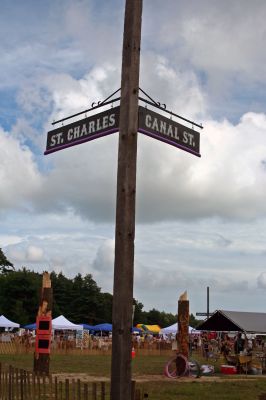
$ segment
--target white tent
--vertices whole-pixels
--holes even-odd
[[[176,323],[168,327],[164,328],[160,330],[159,334],[165,335],[170,334],[176,334],[178,331],[178,324]],[[200,334],[200,331],[198,331],[193,328],[189,326],[189,334]]]
[[[60,316],[52,320],[52,328],[55,330],[76,330],[80,331],[83,330],[83,326],[81,325],[77,325],[73,323],[68,320],[62,315],[60,315]]]
[[[20,326],[20,324],[13,322],[9,320],[3,315],[1,315],[0,318],[0,327],[9,328],[19,328]]]

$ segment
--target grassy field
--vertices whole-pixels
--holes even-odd
[[[137,386],[149,395],[148,399],[157,400],[227,400],[258,400],[260,395],[265,394],[266,400],[266,377],[257,376],[241,375],[228,377],[222,376],[217,373],[211,378],[201,378],[193,380],[187,378],[183,379],[169,379],[163,377],[163,369],[167,358],[164,356],[137,356],[133,361],[133,378],[137,380]],[[77,374],[84,373],[89,376],[94,376],[110,378],[111,357],[107,355],[84,356],[62,355],[53,355],[51,359],[50,369],[51,373],[72,373]],[[0,362],[10,364],[16,367],[32,370],[33,358],[32,354],[27,355],[0,355]]]

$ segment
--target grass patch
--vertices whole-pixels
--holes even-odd
[[[160,380],[147,382],[137,383],[137,387],[149,395],[148,399],[155,400],[226,400],[254,400],[258,399],[260,394],[266,393],[266,377],[251,377],[243,375],[237,376],[222,376],[221,381],[215,382],[211,380],[207,382],[200,378],[195,381],[184,380],[180,379],[166,380]],[[85,373],[89,376],[99,376],[109,378],[111,369],[111,355],[92,355],[88,356],[68,355],[51,355],[50,369],[51,373]],[[133,378],[137,378],[142,375],[151,376],[153,375],[162,376],[164,367],[168,357],[163,356],[137,356],[132,362],[132,366]],[[33,366],[33,355],[30,354],[20,355],[0,355],[0,362],[13,365],[15,367],[32,370]]]
[[[51,355],[50,370],[51,373],[86,373],[89,375],[110,377],[111,371],[111,355],[81,355],[83,356],[75,355]],[[132,372],[136,375],[161,375],[167,358],[164,356],[144,356],[140,357],[136,357],[132,362]],[[26,354],[24,355],[0,355],[0,362],[10,364],[18,368],[23,368],[31,371],[33,367],[33,354]]]
[[[215,400],[238,400],[242,399],[249,400],[253,400],[258,399],[258,396],[262,393],[266,393],[266,381],[262,380],[229,382],[210,382],[201,383],[200,378],[197,382],[185,383],[175,383],[171,384],[164,382],[158,382],[146,383],[142,385],[142,389],[149,394],[149,398],[153,400]]]

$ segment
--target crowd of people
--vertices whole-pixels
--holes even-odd
[[[264,352],[264,341],[263,337],[259,336],[251,335],[246,335],[240,332],[236,334],[220,333],[213,332],[211,333],[203,332],[202,334],[196,337],[190,337],[190,351],[192,354],[193,350],[200,350],[205,358],[210,358],[216,355],[222,355],[226,358],[229,354],[242,355],[251,355],[253,350],[260,351]]]
[[[203,332],[189,335],[189,345],[190,355],[194,352],[201,353],[203,357],[208,358],[219,355],[227,356],[231,354],[252,354],[252,350],[260,351],[264,351],[264,338],[260,336],[247,336],[240,332],[236,334],[221,333],[213,332]],[[52,343],[51,347],[55,349],[74,348],[100,349],[107,350],[111,348],[112,342],[112,332],[93,334],[85,329],[80,336],[72,331],[55,331],[52,338]],[[142,332],[144,333],[132,334],[132,346],[136,349],[166,349],[178,350],[178,338],[176,334],[164,335],[153,334],[150,332]],[[19,330],[16,332],[2,332],[0,335],[0,342],[5,342],[22,343],[26,348],[34,347],[35,343],[35,332],[28,330]]]

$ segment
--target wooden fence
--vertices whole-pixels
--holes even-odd
[[[109,400],[109,384],[106,382],[83,382],[79,379],[68,379],[60,380],[55,376],[38,375],[26,370],[14,368],[0,363],[0,400],[85,400]],[[135,381],[132,381],[132,400],[142,400],[144,397],[147,398],[147,394],[142,394],[140,389],[136,388]]]
[[[57,348],[51,347],[51,355],[56,354],[61,355],[59,354],[80,355],[98,355],[102,354],[111,355],[111,348],[108,349],[104,348],[98,349],[78,348],[68,347],[67,345],[61,348]],[[35,347],[33,346],[27,346],[24,344],[11,342],[9,343],[0,343],[0,354],[21,354],[34,353]],[[164,348],[163,346],[158,348],[150,347],[152,348],[146,347],[140,349],[136,348],[135,349],[137,355],[148,356],[156,356],[160,355],[171,356],[172,352],[171,348]]]

